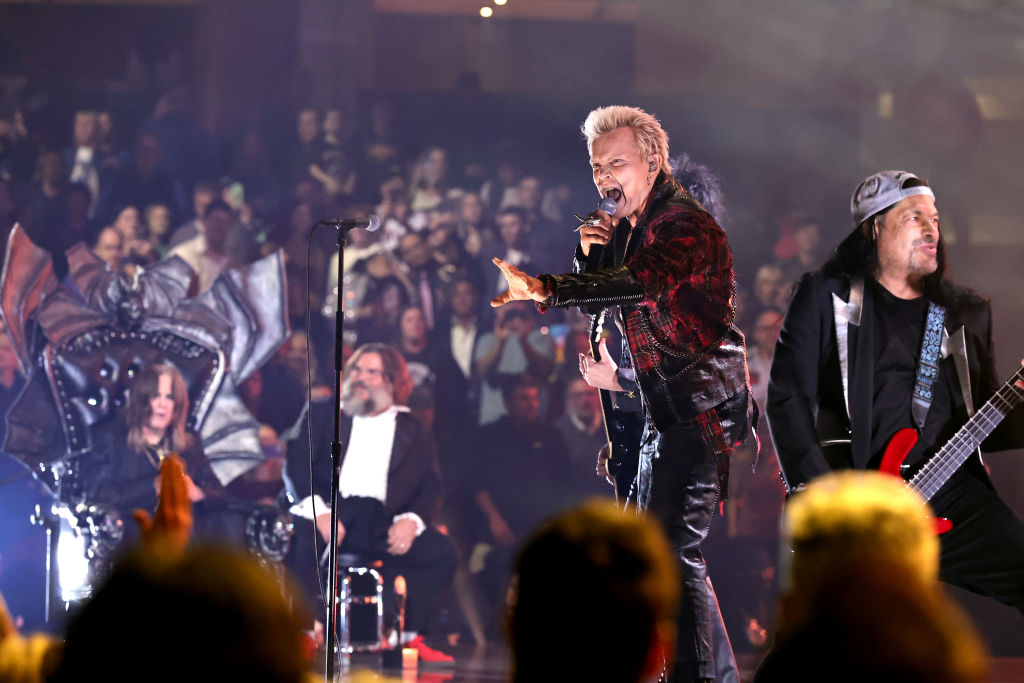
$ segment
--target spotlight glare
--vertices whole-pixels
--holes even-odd
[[[493,12],[492,7],[485,6],[480,8],[479,12],[481,17],[488,18],[492,16]]]
[[[89,565],[85,550],[85,539],[73,529],[66,520],[61,520],[61,525],[57,550],[57,559],[61,596],[61,601],[68,602],[81,599],[88,596],[90,592],[89,577]]]
[[[503,6],[507,4],[507,0],[493,0],[494,4],[498,6]]]

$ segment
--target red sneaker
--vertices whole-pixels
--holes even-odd
[[[418,636],[401,647],[412,648],[418,650],[418,658],[421,663],[435,665],[454,665],[455,661],[453,657],[430,647],[426,644],[422,636]]]

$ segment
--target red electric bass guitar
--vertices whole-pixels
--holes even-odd
[[[1024,399],[1024,391],[1014,385],[1024,378],[1024,367],[1021,367],[953,436],[950,440],[919,468],[906,483],[928,502],[1000,423],[1013,408]],[[897,432],[888,443],[879,470],[903,478],[903,462],[919,438],[914,428],[906,428]],[[950,530],[954,524],[948,519],[936,518],[936,531],[940,534]]]

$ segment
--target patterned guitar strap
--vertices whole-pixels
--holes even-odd
[[[933,397],[933,385],[938,375],[938,356],[940,351],[946,311],[945,308],[933,302],[929,302],[925,327],[917,368],[912,399],[912,416],[917,428],[918,432],[922,431]]]

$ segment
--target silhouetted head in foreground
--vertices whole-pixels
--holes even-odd
[[[646,680],[660,671],[665,657],[671,657],[675,634],[674,617],[679,597],[678,564],[661,529],[654,523],[617,508],[611,502],[594,500],[553,520],[538,530],[523,548],[518,559],[516,588],[512,591],[509,631],[513,654],[514,682],[575,680],[631,682]]]
[[[63,662],[54,680],[153,681],[252,681],[264,683],[300,683],[309,669],[301,651],[301,621],[293,614],[277,581],[251,558],[228,550],[199,548],[179,556],[146,550],[133,553],[121,562],[69,626]]]

